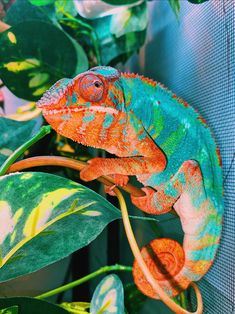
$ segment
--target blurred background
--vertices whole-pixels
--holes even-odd
[[[86,5],[80,1],[75,1],[72,10],[67,0],[67,7],[57,5],[57,20],[50,29],[43,29],[44,25],[32,25],[50,19],[50,5],[43,14],[42,6],[35,7],[32,20],[27,17],[27,10],[33,10],[33,0],[28,4],[28,0],[17,0],[9,10],[3,0],[4,23],[15,27],[15,31],[27,33],[25,37],[34,35],[28,48],[22,43],[22,53],[28,54],[27,49],[33,51],[36,57],[31,57],[32,68],[28,68],[26,72],[10,70],[12,66],[6,56],[6,52],[0,46],[0,64],[8,64],[0,69],[0,77],[4,83],[0,91],[2,95],[2,113],[9,115],[15,114],[16,108],[34,101],[56,80],[60,78],[60,73],[65,74],[69,77],[99,63],[112,65],[123,71],[139,73],[161,82],[199,111],[212,129],[221,152],[223,166],[225,209],[223,233],[220,248],[213,266],[208,273],[199,283],[205,305],[204,313],[213,314],[234,314],[235,298],[235,219],[235,203],[234,199],[235,183],[234,149],[235,145],[234,127],[235,115],[235,76],[234,36],[235,20],[235,2],[227,0],[211,0],[198,4],[183,0],[177,2],[164,0],[130,2],[127,10],[127,5],[112,7],[109,2],[91,1]],[[104,265],[119,264],[132,265],[133,259],[121,222],[116,222],[110,224],[95,241],[88,246],[74,253],[73,256],[31,275],[0,285],[1,293],[8,296],[17,293],[35,295],[53,288],[64,282],[76,279]],[[179,219],[169,214],[159,218],[158,231],[166,237],[170,237],[181,241],[183,236]],[[57,301],[77,299],[87,301],[99,280],[98,279],[58,296]],[[67,145],[83,159],[98,153],[91,150],[87,151],[55,136],[50,147],[64,155],[69,156],[68,149],[63,150],[63,146]],[[140,247],[156,236],[156,232],[147,222],[131,221]],[[172,313],[162,302],[146,299],[138,313]],[[48,73],[40,68],[39,59],[34,47],[39,45],[46,51],[41,57],[58,69],[59,74],[55,72]],[[61,28],[71,36],[70,49],[63,44],[63,34],[57,34],[55,27],[59,17]],[[55,39],[53,52],[48,53],[52,48],[47,40],[50,32]],[[77,40],[75,57],[77,64],[70,59],[74,48],[73,40]],[[90,186],[102,194],[101,186]],[[61,54],[56,53],[57,44],[61,44]],[[108,200],[118,206],[115,199],[108,196]],[[130,280],[130,276],[120,275],[124,281]],[[25,75],[28,70],[32,72],[26,82]],[[68,173],[72,179],[79,180],[74,174]],[[37,124],[42,124],[42,118],[37,117]],[[0,45],[5,43],[3,35],[0,39]],[[15,83],[16,73],[21,82]],[[15,53],[9,45],[9,54]],[[62,52],[64,56],[63,65],[60,57]],[[80,32],[77,31],[77,22],[80,26]],[[140,215],[134,208],[132,213]],[[75,21],[79,14],[79,22]],[[192,302],[196,302],[192,294]],[[24,68],[24,64],[17,65]]]

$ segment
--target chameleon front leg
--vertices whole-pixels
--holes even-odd
[[[182,193],[188,189],[193,187],[198,182],[202,182],[202,178],[200,168],[196,161],[189,160],[184,162],[177,172],[170,181],[160,186],[155,190],[149,187],[145,187],[141,189],[147,194],[145,196],[137,197],[131,196],[132,203],[141,210],[150,214],[163,214],[168,212],[172,210],[172,206],[176,203]]]
[[[152,173],[156,173],[160,172],[164,170],[166,163],[164,155],[163,158],[149,157],[133,157],[111,158],[95,158],[90,160],[85,168],[80,172],[80,176],[82,180],[87,181],[93,180],[100,176],[105,175],[111,175],[115,174],[122,175],[137,175],[145,173],[145,174]]]

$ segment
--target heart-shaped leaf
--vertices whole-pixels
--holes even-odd
[[[1,314],[17,314],[17,313],[22,314],[68,314],[68,312],[64,309],[54,304],[44,301],[28,297],[13,297],[9,298],[0,298],[0,309],[6,308],[4,307],[9,307],[13,309],[15,309],[13,308],[20,309],[16,312],[4,312],[2,313],[1,310],[0,311]]]
[[[82,47],[59,28],[52,24],[35,20],[24,22],[17,24],[1,34],[0,35],[0,76],[5,85],[18,97],[30,100],[38,100],[41,95],[53,84],[59,79],[63,77],[72,77],[81,72],[87,70],[88,66],[88,61],[85,53]]]
[[[0,183],[0,265],[0,282],[8,280],[37,270],[63,258],[75,251],[87,245],[97,237],[109,222],[121,217],[120,211],[113,206],[100,196],[87,188],[72,181],[64,178],[49,174],[36,172],[34,173],[27,172],[8,175],[1,178]]]
[[[35,124],[35,121],[20,122],[0,117],[0,135],[1,133],[0,140],[0,166],[13,152],[13,151],[29,139],[32,135]]]
[[[106,314],[110,313],[115,314],[124,314],[124,295],[122,282],[120,280],[117,275],[112,274],[105,277],[99,284],[96,288],[91,300],[90,313],[93,314]]]

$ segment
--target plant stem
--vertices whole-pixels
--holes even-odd
[[[44,137],[51,132],[51,127],[48,125],[41,127],[41,128],[37,134],[36,134],[29,140],[23,144],[12,153],[2,165],[0,168],[0,176],[5,175],[5,174],[10,166],[30,147]]]
[[[84,162],[70,158],[58,156],[37,156],[28,158],[18,161],[12,165],[7,171],[7,173],[11,173],[24,170],[30,168],[34,167],[47,166],[60,166],[70,168],[75,170],[80,171],[87,165],[86,162]],[[145,192],[138,188],[128,183],[126,186],[120,187],[123,190],[128,193],[138,197],[145,196]],[[115,185],[114,179],[110,176],[101,176],[96,180],[106,185],[111,187]],[[177,217],[177,213],[173,210],[169,212]],[[148,218],[144,220],[149,220]]]
[[[196,312],[189,312],[174,302],[164,291],[152,274],[148,268],[142,256],[136,241],[130,222],[127,209],[126,203],[124,198],[122,194],[117,187],[113,189],[113,190],[118,198],[122,214],[124,227],[129,244],[133,254],[140,268],[149,284],[150,284],[156,293],[165,304],[174,312],[178,314],[202,314],[203,310],[203,306],[202,299],[200,292],[196,284],[193,281],[190,285],[193,287],[196,294],[197,302],[197,308]]]
[[[106,266],[102,267],[96,271],[90,274],[72,282],[55,289],[51,290],[36,297],[38,299],[42,299],[47,298],[59,293],[63,292],[72,288],[88,281],[102,274],[107,272],[118,271],[127,271],[131,272],[133,267],[121,265],[115,264],[117,265]]]
[[[7,171],[7,173],[10,173],[24,170],[29,168],[43,166],[60,166],[70,168],[79,171],[83,169],[87,164],[84,162],[65,157],[57,156],[35,156],[37,157],[32,157],[28,158],[18,161],[12,165],[11,166]],[[129,193],[134,195],[135,196],[144,196],[145,194],[142,190],[130,184],[128,184],[122,188]],[[113,178],[108,176],[104,176],[97,178],[98,181],[106,185],[113,186],[115,183]]]

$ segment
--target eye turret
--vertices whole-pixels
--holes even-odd
[[[103,96],[104,90],[104,84],[102,80],[97,76],[94,74],[86,74],[80,79],[79,84],[79,92],[80,94],[85,100],[93,102],[96,102],[101,100]]]

